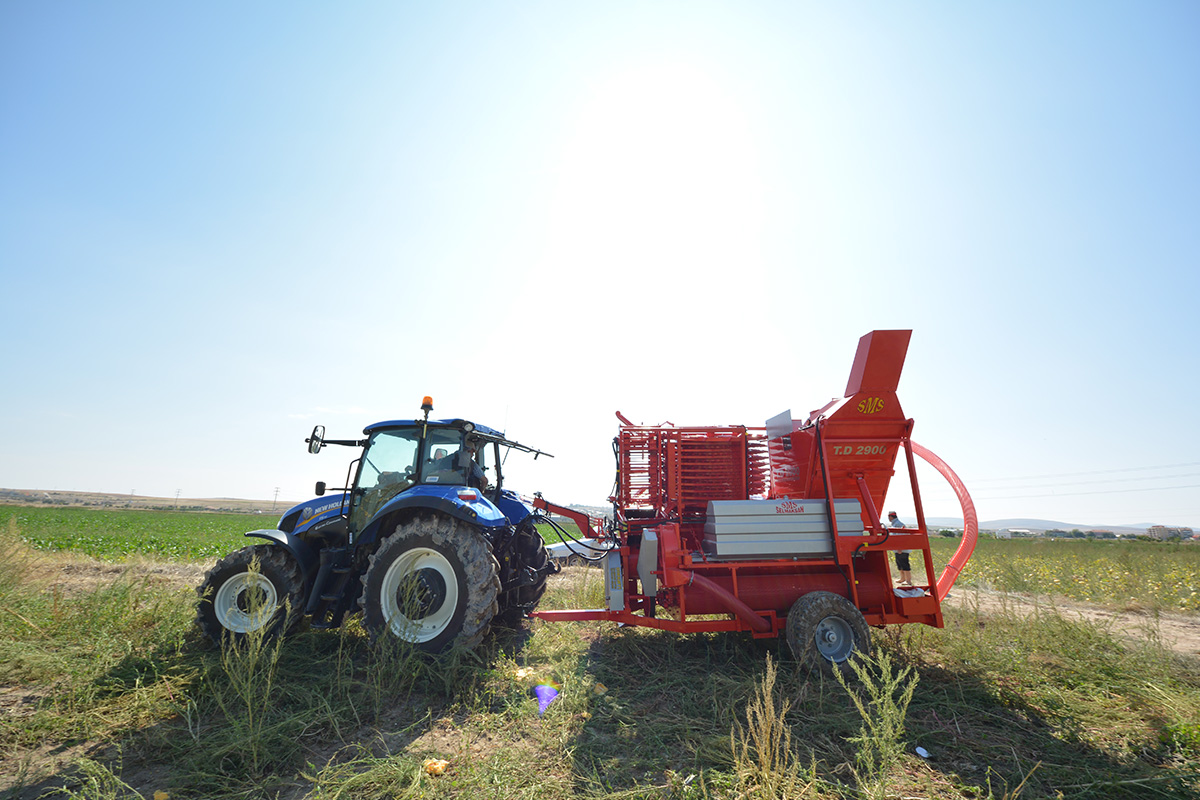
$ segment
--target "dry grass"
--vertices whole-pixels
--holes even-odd
[[[805,797],[819,800],[871,796],[949,798],[1033,797],[1102,798],[1185,797],[1200,793],[1200,666],[1151,638],[1133,644],[1100,626],[1043,608],[1030,618],[1000,608],[949,610],[944,631],[912,626],[875,633],[881,660],[849,687],[803,673],[780,643],[722,634],[688,636],[602,624],[540,624],[490,640],[481,650],[434,660],[372,648],[356,624],[339,631],[302,633],[281,643],[251,670],[258,682],[240,692],[237,666],[191,631],[192,587],[127,571],[76,592],[54,591],[59,557],[29,552],[10,525],[1,535],[7,557],[0,565],[0,714],[1,794],[30,799],[60,787],[67,797],[151,797],[160,790],[179,798],[374,798],[378,797],[681,798]],[[546,606],[599,606],[600,571],[572,567],[550,585]],[[552,681],[561,693],[541,715],[532,688]],[[49,754],[54,750],[91,759],[63,765]],[[440,776],[423,770],[430,758],[449,762]]]

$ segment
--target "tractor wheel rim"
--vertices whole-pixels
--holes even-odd
[[[854,650],[854,634],[849,622],[839,617],[832,616],[822,619],[817,625],[814,637],[815,646],[822,657],[834,663],[841,663],[850,657]]]
[[[450,625],[458,605],[458,582],[453,566],[440,552],[429,548],[415,548],[406,552],[391,565],[383,577],[380,596],[385,622],[392,634],[406,641],[419,643],[434,639]]]
[[[224,629],[234,633],[245,634],[262,628],[275,613],[278,607],[278,600],[275,588],[272,582],[260,574],[245,572],[230,578],[219,587],[213,599],[213,607],[218,621]]]

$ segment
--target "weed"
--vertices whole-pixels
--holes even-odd
[[[219,664],[224,681],[208,681],[213,690],[213,698],[225,717],[227,736],[240,745],[235,749],[247,763],[247,771],[250,776],[261,777],[264,757],[268,751],[269,745],[265,738],[268,719],[274,707],[274,687],[283,639],[272,635],[270,625],[256,625],[239,636],[226,635],[222,641]],[[268,613],[266,593],[247,591],[247,614],[251,617]],[[258,573],[257,556],[247,570],[252,576]],[[284,608],[285,617],[291,608]]]
[[[1176,722],[1168,725],[1163,732],[1161,739],[1171,751],[1190,757],[1200,756],[1200,723],[1192,722]]]
[[[855,744],[856,773],[860,788],[866,795],[881,798],[886,797],[889,772],[895,767],[904,751],[905,717],[920,677],[909,667],[895,670],[890,655],[881,650],[872,657],[856,657],[849,663],[859,681],[857,687],[851,687],[839,670],[834,675],[849,697],[862,720],[858,735],[848,740]]]
[[[1009,791],[1006,780],[1000,779],[1005,785],[999,800],[1017,800],[1025,789],[1031,777],[1041,764],[1040,762],[1030,769],[1028,773],[1023,776],[1015,788]],[[989,769],[987,784],[989,800],[995,800],[995,791],[991,783],[991,770]]]
[[[754,692],[745,709],[746,726],[737,721],[731,731],[730,742],[739,791],[746,798],[794,798],[807,797],[815,781],[815,764],[805,775],[792,744],[791,729],[786,719],[791,706],[790,700],[780,698],[776,690],[777,668],[768,654],[763,676],[755,685]]]
[[[421,784],[432,779],[423,774],[421,762],[413,758],[399,757],[378,758],[365,754],[360,757],[343,763],[303,773],[303,777],[313,784],[312,800],[341,800],[345,798],[368,797],[385,797],[400,800],[421,796]]]
[[[119,778],[110,766],[88,759],[80,759],[75,764],[76,779],[79,784],[77,788],[53,790],[58,796],[72,800],[132,800],[136,798],[142,800],[143,796]]]
[[[381,634],[367,655],[366,678],[373,705],[374,718],[379,718],[392,698],[409,693],[425,672],[428,658],[413,643],[388,633]]]

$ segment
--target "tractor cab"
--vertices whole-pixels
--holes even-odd
[[[403,509],[430,508],[486,529],[518,524],[531,511],[515,494],[503,489],[502,448],[532,453],[536,457],[545,453],[506,438],[501,431],[463,419],[428,419],[432,404],[426,397],[424,419],[394,420],[375,423],[364,429],[364,440],[325,440],[323,426],[316,426],[307,442],[309,451],[317,454],[326,445],[362,446],[362,455],[350,464],[341,503],[321,505],[322,512],[301,521],[299,528],[322,522],[318,517],[339,518],[351,541],[368,542],[377,536],[379,524]],[[316,494],[323,495],[326,489],[324,482],[317,483]]]
[[[459,498],[464,501],[477,499],[485,489],[500,483],[499,461],[488,458],[485,442],[475,431],[491,431],[460,420],[441,420],[428,423],[400,422],[381,422],[366,429],[368,436],[349,497],[349,518],[351,531],[361,532],[378,512],[394,498],[417,487],[425,487],[436,495]],[[495,466],[495,481],[488,479],[488,466]]]

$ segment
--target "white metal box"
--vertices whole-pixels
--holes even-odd
[[[737,501],[709,501],[703,543],[707,555],[717,558],[826,557],[833,555],[833,542],[830,532],[826,500],[741,500]],[[834,508],[839,535],[862,536],[861,503],[856,500],[834,500]]]

